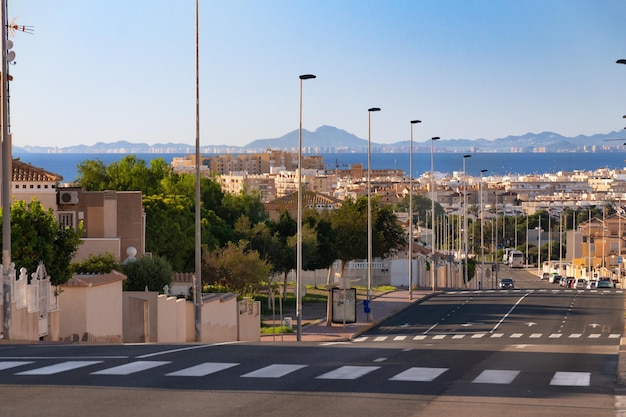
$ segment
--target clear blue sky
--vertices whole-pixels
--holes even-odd
[[[423,121],[413,132],[417,143],[433,137],[478,139],[551,131],[570,136],[622,130],[626,124],[626,66],[614,62],[626,56],[626,0],[200,0],[200,96],[202,145],[243,145],[255,139],[278,137],[298,128],[299,74],[314,73],[318,79],[304,81],[304,128],[310,130],[329,124],[367,139],[367,108],[380,106],[383,111],[372,115],[372,141],[385,143],[409,139],[411,118]],[[17,24],[34,26],[34,34],[17,33],[14,39],[17,65],[11,66],[11,119],[14,145],[61,146],[122,140],[151,143],[178,142],[195,144],[195,0],[9,0],[9,20],[17,16]]]

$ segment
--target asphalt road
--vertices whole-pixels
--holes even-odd
[[[449,291],[407,309],[351,342],[333,343],[300,342],[276,344],[171,345],[0,345],[0,416],[8,416],[169,416],[182,413],[187,416],[343,416],[348,415],[375,416],[386,415],[431,417],[466,416],[615,416],[615,379],[624,305],[622,290],[575,291],[542,282],[527,272],[505,271],[516,280],[516,290]]]

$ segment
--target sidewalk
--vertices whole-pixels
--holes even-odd
[[[364,311],[362,301],[357,304],[357,312],[356,323],[338,324],[327,325],[325,317],[303,327],[301,341],[344,341],[349,340],[355,337],[388,318],[407,308],[412,304],[430,297],[433,293],[429,290],[413,290],[413,300],[409,300],[409,291],[406,289],[388,292],[372,299],[371,308],[372,318],[371,322],[367,320],[367,315]],[[294,341],[298,340],[295,327],[294,332],[289,334],[261,335],[261,342],[273,342]]]

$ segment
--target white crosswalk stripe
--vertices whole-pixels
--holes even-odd
[[[556,386],[590,386],[590,372],[556,372],[551,381],[549,385]]]
[[[351,380],[359,378],[380,368],[380,366],[343,366],[332,371],[328,372],[316,377],[316,379],[332,379]]]
[[[284,364],[273,364],[246,374],[242,375],[242,377],[253,378],[279,378],[303,368],[308,365]]]
[[[17,373],[16,375],[51,375],[92,365],[97,364],[103,361],[67,361],[61,363],[47,366]]]
[[[31,361],[8,361],[4,362],[0,362],[0,371],[29,364],[34,363]]]
[[[485,370],[477,377],[471,382],[474,383],[501,384],[511,384],[520,372],[516,370]]]
[[[224,370],[239,365],[238,363],[221,363],[207,362],[177,371],[166,374],[166,376],[193,376],[200,377],[204,376]]]
[[[127,375],[139,372],[172,363],[168,361],[136,361],[130,363],[106,369],[99,371],[93,372],[92,375]]]
[[[407,381],[424,382],[428,382],[432,381],[448,370],[450,368],[440,368],[418,367],[412,367],[396,375],[389,380],[394,381]]]

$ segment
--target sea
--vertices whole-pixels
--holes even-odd
[[[620,169],[625,167],[626,152],[570,152],[564,153],[434,153],[434,172],[445,173],[462,172],[464,158],[466,174],[479,177],[482,170],[486,170],[484,176],[556,173],[562,171],[589,171],[601,168]],[[63,177],[63,182],[71,182],[77,179],[77,165],[86,160],[101,160],[106,167],[130,154],[112,153],[20,153],[12,155],[13,157]],[[371,153],[372,169],[399,169],[408,175],[410,166],[409,153]],[[328,169],[345,169],[357,163],[361,163],[367,169],[367,153],[326,153],[318,155],[323,156]],[[431,169],[431,153],[413,153],[413,175],[415,179]],[[163,153],[133,154],[139,159],[146,161],[147,166],[154,158],[163,158],[168,165],[176,157],[186,156],[189,154]],[[212,156],[207,153],[202,156]],[[470,154],[469,158],[463,157]]]

